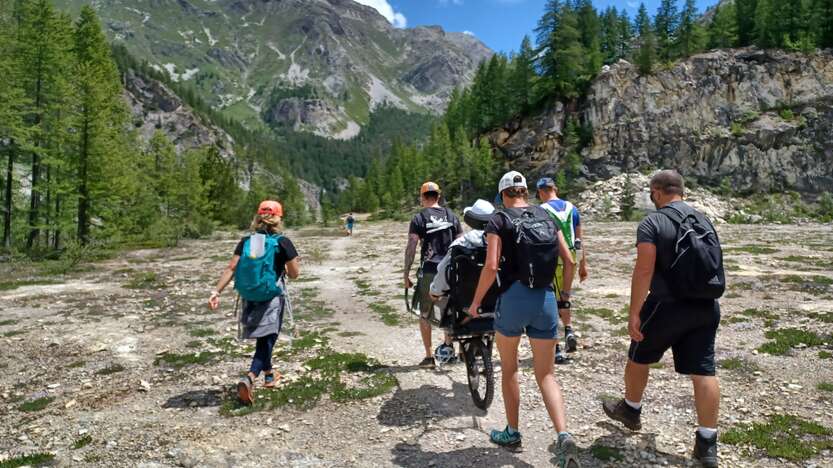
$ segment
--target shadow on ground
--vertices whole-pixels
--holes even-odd
[[[161,406],[164,408],[192,408],[215,407],[220,406],[222,402],[223,394],[222,390],[212,389],[203,389],[190,391],[170,398]]]
[[[532,468],[533,465],[518,459],[511,451],[499,448],[472,447],[446,452],[432,452],[423,450],[419,445],[399,443],[392,450],[393,458],[392,463],[397,466],[406,467],[424,467],[428,466],[449,467],[494,466],[524,468]]]
[[[593,446],[597,446],[613,448],[624,447],[641,447],[636,455],[640,457],[639,462],[649,465],[658,464],[676,466],[687,466],[691,460],[676,454],[666,453],[656,448],[656,433],[633,432],[615,424],[603,420],[596,425],[606,430],[608,434],[596,438],[590,446],[591,450],[583,450],[585,456],[581,457],[586,467],[587,462],[599,463],[590,453]],[[653,457],[653,460],[642,458],[643,453]],[[549,448],[551,452],[555,450],[555,443]],[[668,463],[661,463],[658,459],[664,459]],[[550,461],[555,462],[555,457]],[[620,449],[616,449],[617,454]]]
[[[404,390],[400,388],[381,406],[377,419],[382,425],[403,427],[408,426],[418,426],[438,418],[442,419],[465,416],[473,416],[482,417],[487,413],[473,406],[467,385],[462,383],[454,382],[451,390],[431,385],[424,385],[416,389]]]

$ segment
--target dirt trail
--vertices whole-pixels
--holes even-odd
[[[295,308],[295,326],[280,343],[274,365],[285,377],[280,390],[258,392],[259,401],[276,403],[247,414],[233,403],[232,386],[247,365],[251,346],[234,342],[233,295],[225,293],[220,313],[207,312],[204,302],[237,239],[233,235],[186,243],[174,249],[129,252],[75,274],[49,279],[57,284],[19,286],[0,293],[0,461],[26,453],[49,452],[60,466],[421,466],[546,466],[551,463],[554,433],[537,392],[527,344],[522,346],[522,398],[521,415],[524,449],[520,454],[496,448],[488,442],[487,430],[505,425],[499,380],[495,400],[488,412],[477,410],[470,401],[463,364],[453,365],[440,372],[415,367],[423,355],[416,320],[405,312],[401,287],[401,260],[407,226],[403,223],[361,223],[349,239],[332,229],[315,228],[290,233],[304,259],[302,280],[289,285]],[[833,361],[829,357],[833,288],[825,278],[833,277],[833,234],[828,226],[722,226],[731,286],[725,299],[718,349],[723,390],[722,431],[749,422],[766,422],[771,415],[791,414],[833,429],[833,393],[822,384],[833,382]],[[570,428],[580,444],[583,466],[688,466],[694,418],[689,382],[674,373],[670,353],[653,369],[640,433],[630,433],[608,422],[600,410],[599,397],[619,394],[627,340],[623,313],[633,255],[634,224],[605,223],[588,225],[591,279],[578,291],[576,321],[581,347],[568,365],[557,367],[557,376],[564,388]],[[760,466],[765,453],[748,445],[720,445],[724,466]],[[819,443],[803,461],[768,459],[765,466],[833,466],[831,448]],[[766,343],[780,343],[779,333],[792,327],[819,337],[820,342],[793,343],[774,355],[757,350]],[[359,361],[358,367],[340,369],[322,392],[318,386],[328,377],[314,366],[334,357]],[[831,439],[824,435],[803,437],[804,442]],[[390,374],[396,379],[390,389],[381,385]]]

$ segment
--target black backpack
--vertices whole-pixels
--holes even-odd
[[[434,257],[434,255],[441,257],[445,256],[451,243],[453,242],[457,233],[454,222],[455,218],[452,212],[447,207],[442,207],[444,211],[444,220],[452,225],[450,227],[431,233],[426,233],[422,245],[422,261],[430,260],[426,257],[430,251]],[[427,231],[431,222],[430,215],[430,209],[426,208],[419,212]]]
[[[450,266],[446,271],[446,277],[449,288],[449,306],[457,311],[469,307],[474,297],[482,270],[485,264],[487,250],[485,246],[477,248],[470,248],[459,245],[451,247],[450,256]],[[495,312],[499,292],[496,282],[489,290],[481,303],[481,311],[486,312]]]
[[[530,288],[539,288],[551,286],[554,278],[559,254],[558,247],[558,235],[559,229],[546,211],[538,206],[529,206],[516,216],[508,210],[501,210],[500,213],[507,217],[514,226],[514,246],[503,246],[514,249],[512,276],[500,286],[502,290],[508,289],[514,281],[518,281]]]
[[[674,257],[670,264],[665,268],[664,275],[672,293],[677,299],[716,299],[722,296],[726,287],[722,250],[718,236],[712,224],[701,214],[693,210],[685,214],[674,207],[668,206],[657,210],[671,220],[677,228]]]

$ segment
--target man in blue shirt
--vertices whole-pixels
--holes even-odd
[[[578,272],[580,280],[584,281],[587,277],[586,255],[582,249],[582,228],[579,210],[569,202],[558,197],[558,189],[555,182],[552,178],[541,178],[536,185],[538,197],[543,203],[541,207],[545,209],[562,232],[567,243],[570,248],[574,262],[579,264]],[[564,268],[560,257],[553,284],[557,297],[565,298],[559,307],[559,315],[564,325],[565,332],[566,352],[573,353],[577,348],[577,341],[571,325],[571,310],[569,304],[570,291],[562,291],[564,282],[563,274]],[[561,364],[567,361],[560,344],[556,343],[556,363]]]

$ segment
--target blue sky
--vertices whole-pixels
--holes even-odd
[[[360,3],[368,4],[380,10],[390,21],[398,26],[404,24],[408,27],[439,24],[449,31],[470,31],[494,50],[506,52],[517,49],[524,35],[532,33],[537,21],[541,16],[546,0],[356,0]],[[593,0],[596,8],[601,10],[610,5],[626,9],[631,17],[635,16],[640,1]],[[708,7],[715,4],[718,0],[696,0],[701,13]],[[660,0],[645,0],[646,5],[652,16],[655,12]],[[684,1],[678,0],[678,4],[681,9]]]

